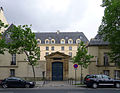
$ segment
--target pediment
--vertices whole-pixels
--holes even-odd
[[[70,56],[63,53],[56,51],[58,52],[51,53],[50,55],[44,56],[47,58],[70,58]]]

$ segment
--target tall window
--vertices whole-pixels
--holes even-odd
[[[103,73],[108,76],[109,76],[109,70],[104,70]]]
[[[69,50],[72,50],[72,46],[69,46]]]
[[[62,45],[61,50],[64,51],[64,46],[63,47]]]
[[[15,76],[15,69],[10,69],[10,76]]]
[[[50,47],[46,46],[46,50],[49,50],[49,48]]]
[[[116,79],[120,79],[120,70],[115,70],[114,73],[114,78]]]
[[[12,54],[12,58],[11,65],[16,65],[16,54]]]
[[[104,53],[104,66],[109,66],[108,58],[108,54],[106,53]]]
[[[54,46],[53,47],[52,45],[51,50],[54,51]]]

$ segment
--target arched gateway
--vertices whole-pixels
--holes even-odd
[[[69,66],[68,68],[70,56],[66,55],[66,54],[58,52],[54,52],[56,53],[53,53],[44,57],[46,57],[46,76],[47,80],[59,81],[63,80],[67,80],[68,78],[68,74]]]

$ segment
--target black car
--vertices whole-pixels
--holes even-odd
[[[1,81],[1,85],[3,88],[14,87],[20,87],[31,88],[35,86],[35,82],[31,82],[24,80],[20,78],[14,77],[9,77]]]
[[[96,88],[99,86],[113,86],[117,88],[120,88],[120,80],[117,80],[113,79],[106,75],[87,75],[84,79],[84,84],[88,85],[87,86],[87,87],[91,87]]]

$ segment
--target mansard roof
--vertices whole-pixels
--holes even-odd
[[[68,40],[71,39],[73,40],[73,43],[76,43],[76,40],[79,39],[84,42],[87,43],[88,41],[87,37],[85,36],[83,32],[38,32],[40,33],[35,33],[36,37],[36,39],[40,39],[42,44],[45,43],[46,38],[47,39],[52,40],[50,39],[55,39],[55,43],[58,44],[60,43],[61,39],[65,39],[65,43],[68,43]]]
[[[75,44],[77,39],[79,39],[84,42],[86,43],[89,42],[87,38],[84,34],[83,32],[62,32],[56,31],[58,32],[41,32],[35,33],[36,39],[40,39],[41,40],[41,44],[44,44],[46,39],[52,40],[53,38],[55,40],[55,44],[59,44],[62,38],[63,39],[64,39],[66,44],[67,42],[68,44],[68,40],[71,39],[73,40],[73,44]],[[6,32],[9,31],[9,29],[10,29],[15,25],[13,24],[12,23],[4,33],[4,34],[7,39]],[[9,39],[8,37],[7,41],[9,42],[10,37]]]
[[[95,37],[96,38],[91,39],[88,45],[89,46],[105,46],[109,45],[109,42],[108,41],[104,41],[102,35],[97,34]]]

